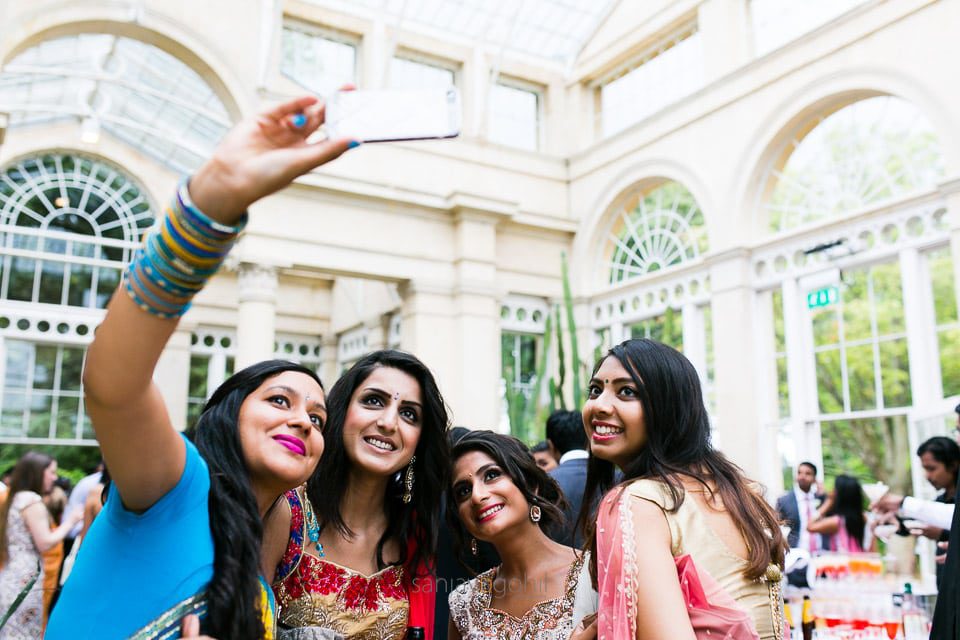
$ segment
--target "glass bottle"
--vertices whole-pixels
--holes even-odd
[[[815,627],[815,619],[812,606],[812,602],[809,595],[804,595],[801,618],[801,628],[803,640],[812,640]]]

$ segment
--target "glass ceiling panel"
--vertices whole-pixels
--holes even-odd
[[[0,112],[10,112],[11,127],[31,126],[60,121],[81,123],[81,136],[95,138],[101,129],[180,173],[192,172],[232,124],[226,108],[211,88],[196,72],[166,52],[140,41],[106,34],[81,34],[47,41],[25,51],[9,62],[0,73]]]
[[[424,28],[434,33],[449,34],[465,39],[567,64],[573,60],[602,19],[607,15],[617,0],[310,0],[308,1],[334,10],[367,18],[385,15],[402,28]]]

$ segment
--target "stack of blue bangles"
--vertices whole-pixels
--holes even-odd
[[[185,180],[180,186],[161,224],[152,230],[128,267],[125,276],[125,290],[141,309],[155,316],[168,319],[179,318],[189,309],[193,297],[217,271],[247,222],[247,213],[243,214],[237,226],[229,226],[216,222],[194,207]]]

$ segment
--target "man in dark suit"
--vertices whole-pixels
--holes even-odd
[[[799,464],[796,471],[796,483],[792,490],[781,496],[777,501],[776,507],[781,521],[790,528],[787,538],[789,546],[813,552],[829,548],[829,541],[825,537],[807,532],[807,526],[824,500],[824,494],[816,492],[817,467],[812,462],[804,461]],[[801,587],[807,586],[805,568],[788,574],[789,583]]]
[[[580,511],[586,481],[588,453],[586,449],[587,443],[581,413],[573,411],[555,411],[548,419],[546,425],[546,434],[547,442],[552,454],[559,462],[558,466],[548,472],[558,483],[569,504],[564,513],[568,525],[555,538],[557,542],[581,548],[583,542],[581,533],[576,530],[576,521]]]

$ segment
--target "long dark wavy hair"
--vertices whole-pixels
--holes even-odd
[[[595,365],[593,375],[607,358],[616,358],[628,372],[638,391],[646,432],[646,444],[622,470],[621,491],[630,482],[639,479],[654,479],[665,483],[671,495],[673,512],[679,509],[686,494],[680,476],[690,477],[703,485],[711,502],[717,495],[743,535],[749,553],[748,564],[743,573],[748,579],[755,580],[764,575],[771,562],[782,567],[786,545],[775,513],[739,467],[714,448],[711,442],[708,414],[703,401],[699,376],[689,360],[672,348],[656,341],[645,339],[633,339],[615,346]],[[614,464],[598,458],[590,453],[584,497],[601,495],[614,487]],[[596,559],[594,504],[585,499],[578,520],[592,549],[592,558]],[[595,577],[595,559],[591,568]]]
[[[207,636],[237,640],[254,640],[264,637],[264,628],[258,604],[260,600],[259,569],[263,525],[242,451],[238,427],[240,408],[246,398],[267,380],[286,371],[304,373],[323,386],[316,373],[300,365],[282,360],[269,360],[252,365],[231,376],[209,398],[196,424],[187,433],[208,465],[211,482],[209,497],[210,526],[214,543],[214,574],[207,589],[208,615],[203,626]]]
[[[7,498],[0,509],[0,567],[5,566],[9,558],[7,525],[10,506],[16,493],[23,491],[31,491],[42,496],[44,492],[43,487],[44,472],[54,460],[50,455],[34,451],[27,451],[18,461],[13,469],[8,489]]]
[[[396,350],[379,350],[365,355],[336,382],[327,397],[328,419],[324,434],[325,444],[323,464],[319,465],[307,483],[307,495],[313,506],[321,527],[332,527],[342,536],[349,538],[354,534],[343,520],[341,500],[346,493],[351,462],[347,456],[343,441],[344,424],[354,391],[379,367],[389,367],[405,372],[419,382],[423,403],[420,437],[415,452],[414,472],[415,480],[411,502],[405,504],[401,499],[403,491],[402,478],[398,477],[388,483],[384,503],[389,524],[375,547],[378,570],[386,567],[383,557],[383,546],[390,540],[398,541],[401,555],[398,563],[408,568],[409,575],[414,576],[433,566],[439,529],[439,512],[442,493],[447,484],[449,460],[449,448],[446,434],[449,424],[447,408],[432,373],[420,360],[411,354]],[[413,553],[409,554],[411,542],[415,542]]]
[[[830,516],[836,515],[842,517],[844,526],[849,536],[857,541],[863,549],[866,520],[864,515],[865,495],[859,482],[856,478],[848,475],[839,475],[835,477],[834,486],[835,498],[832,506],[825,515]]]
[[[488,455],[506,474],[523,495],[530,506],[538,505],[541,510],[540,528],[548,535],[556,533],[566,524],[563,511],[568,505],[557,482],[538,466],[529,448],[515,437],[486,430],[478,430],[467,433],[454,445],[451,456],[451,473],[458,459],[468,453],[476,451]],[[448,525],[453,532],[457,553],[462,562],[467,559],[465,553],[470,537],[458,514],[460,504],[453,487],[446,492]]]

